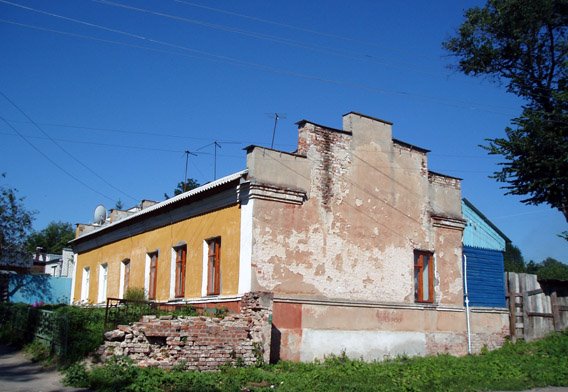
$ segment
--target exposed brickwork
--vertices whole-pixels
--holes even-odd
[[[344,153],[348,150],[349,136],[344,134],[327,130],[320,127],[315,127],[313,131],[308,136],[308,142],[312,149],[308,151],[308,157],[315,162],[318,162],[314,169],[314,178],[311,180],[315,182],[314,196],[320,197],[322,206],[325,211],[331,212],[331,203],[336,201],[341,198],[339,190],[340,186],[337,182],[347,171],[347,166],[350,162],[350,158]]]
[[[479,353],[485,348],[491,350],[493,350],[503,346],[509,334],[508,326],[504,326],[500,332],[476,333],[472,334],[472,353]]]
[[[455,189],[461,189],[461,183],[459,179],[447,176],[437,174],[432,172],[428,172],[429,181],[432,183],[440,184],[441,185],[451,187]]]
[[[157,318],[153,316],[144,316],[141,322],[130,325],[120,325],[118,329],[105,333],[105,344],[98,350],[103,361],[114,355],[126,355],[141,367],[154,366],[164,368],[170,368],[176,364],[192,370],[214,370],[224,364],[235,364],[238,360],[248,366],[260,360],[268,362],[270,355],[270,342],[272,306],[272,295],[268,293],[249,293],[244,295],[240,303],[241,313],[230,315],[222,319],[199,316],[175,318],[164,316]]]

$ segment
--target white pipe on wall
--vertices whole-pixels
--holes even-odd
[[[466,310],[466,322],[467,334],[468,354],[472,354],[471,343],[471,339],[470,320],[469,299],[468,292],[467,269],[467,257],[464,253],[463,257],[464,283],[464,299]]]

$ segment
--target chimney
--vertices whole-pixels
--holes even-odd
[[[380,145],[382,149],[390,149],[392,142],[392,123],[387,121],[354,112],[349,112],[343,116],[343,130],[352,133],[354,146],[363,145],[374,143]]]

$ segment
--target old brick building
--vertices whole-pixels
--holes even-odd
[[[428,171],[428,151],[392,138],[392,123],[355,113],[343,116],[343,129],[334,129],[306,121],[299,121],[298,151],[291,153],[254,146],[248,146],[246,170],[150,207],[78,237],[74,242],[78,265],[75,282],[75,299],[95,300],[124,293],[124,282],[147,288],[157,301],[237,304],[240,297],[246,292],[267,291],[273,294],[272,358],[308,361],[344,351],[350,356],[374,359],[401,354],[417,355],[444,352],[462,354],[467,351],[466,313],[463,305],[462,240],[464,221],[462,217],[460,179]],[[508,318],[503,312],[486,310],[472,317],[471,339],[493,346],[500,344],[508,330]],[[99,271],[92,274],[85,292],[85,271]],[[125,277],[125,259],[131,276]],[[109,280],[103,286],[97,277]]]

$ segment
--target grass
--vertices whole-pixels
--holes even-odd
[[[446,355],[410,358],[403,357],[382,362],[367,363],[342,356],[334,356],[320,362],[310,363],[298,363],[282,362],[278,364],[244,368],[226,367],[215,373],[184,372],[178,370],[166,371],[154,368],[139,369],[127,358],[118,358],[88,372],[76,364],[67,380],[72,384],[89,387],[98,391],[124,390],[129,391],[275,391],[383,391],[460,391],[517,390],[547,386],[568,386],[568,331],[551,335],[539,341],[528,343],[522,342],[508,343],[501,349],[473,356],[457,357]]]

